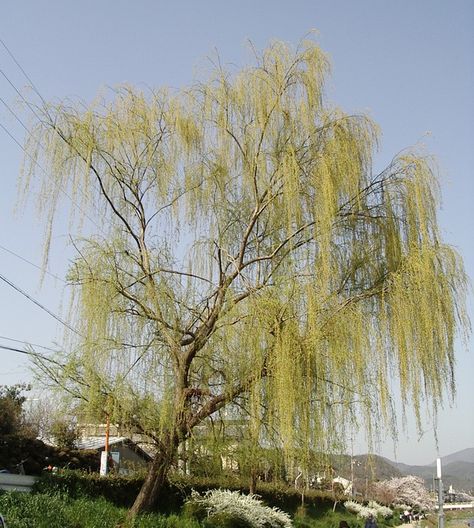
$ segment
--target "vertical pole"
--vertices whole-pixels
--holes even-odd
[[[108,474],[109,469],[108,465],[109,461],[109,446],[110,426],[110,417],[108,413],[107,412],[106,421],[106,425],[105,444],[106,460],[105,469],[105,473]]]
[[[108,473],[109,467],[108,469],[109,457],[109,443],[110,423],[110,419],[108,413],[106,416],[105,446],[104,449],[101,453],[100,468],[100,476],[106,476]]]
[[[444,528],[445,523],[444,512],[443,506],[444,506],[443,486],[442,482],[441,463],[441,459],[437,457],[437,469],[438,491],[438,528]]]
[[[355,497],[355,493],[354,474],[354,464],[353,445],[353,437],[351,433],[351,493],[352,497]]]
[[[355,493],[354,488],[354,462],[352,454],[351,455],[351,494],[353,498]]]

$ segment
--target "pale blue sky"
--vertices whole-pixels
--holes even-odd
[[[367,111],[383,129],[382,146],[375,163],[379,169],[400,150],[421,141],[439,158],[443,204],[440,219],[446,241],[456,246],[464,258],[468,275],[474,277],[473,222],[474,112],[474,2],[470,0],[312,0],[240,0],[236,3],[214,0],[136,0],[83,0],[79,2],[52,0],[3,0],[1,8],[0,35],[46,99],[76,96],[89,101],[101,87],[125,82],[145,86],[181,86],[192,81],[206,65],[206,58],[218,50],[222,61],[240,66],[249,62],[248,38],[260,49],[275,38],[296,44],[309,30],[318,29],[320,46],[332,57],[333,73],[328,85],[328,97],[347,111]],[[32,207],[14,216],[17,177],[22,151],[12,140],[0,129],[1,182],[0,201],[0,245],[40,265],[41,233]],[[471,344],[469,352],[459,346],[457,352],[458,395],[455,406],[441,413],[439,423],[439,446],[441,456],[474,445],[474,361]],[[0,282],[0,335],[50,346],[61,338],[61,330],[56,321],[5,284]],[[40,290],[39,271],[0,248],[0,272],[56,312],[61,311],[61,282],[48,277]],[[399,460],[409,463],[428,463],[438,455],[429,425],[420,441],[410,426],[407,436],[402,433],[397,453]],[[0,384],[26,380],[30,376],[20,355],[0,350]],[[0,68],[23,93],[34,101],[34,94],[25,87],[28,83],[4,49],[0,45]],[[68,224],[58,225],[50,271],[63,277],[68,258],[62,251],[68,230]],[[20,109],[16,92],[0,74],[0,96],[27,120],[28,114]],[[24,131],[0,101],[0,122],[22,142]],[[380,453],[395,458],[391,441],[381,445]]]

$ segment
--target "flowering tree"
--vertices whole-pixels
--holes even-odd
[[[407,505],[424,511],[433,509],[435,502],[429,493],[425,486],[422,478],[414,476],[404,476],[406,477],[394,478],[379,482],[373,484],[373,493],[378,499],[396,506],[400,506]]]

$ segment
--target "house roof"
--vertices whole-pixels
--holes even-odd
[[[86,450],[103,450],[105,447],[105,436],[90,436],[88,437],[83,437],[76,441],[75,446],[76,444],[77,449]],[[111,436],[109,439],[109,446],[125,445],[134,451],[148,461],[153,458],[143,449],[129,438],[121,436]]]
[[[96,450],[105,448],[105,436],[90,436],[88,437],[83,437],[77,440],[75,444],[78,449],[91,450]],[[114,437],[110,436],[109,439],[109,445],[112,445],[122,443],[128,440],[127,437]]]

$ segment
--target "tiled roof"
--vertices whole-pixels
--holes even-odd
[[[79,449],[90,450],[94,450],[103,449],[105,446],[105,436],[91,436],[89,437],[83,437],[76,441],[76,447]],[[128,437],[115,437],[111,436],[109,439],[109,445],[119,444],[125,441],[129,441]]]
[[[123,443],[147,460],[152,460],[155,451],[149,449],[147,444],[139,444],[128,437],[109,436],[109,446],[112,447],[115,445]],[[100,450],[105,448],[105,436],[90,436],[88,437],[83,437],[76,441],[75,445],[77,449],[90,450]]]

